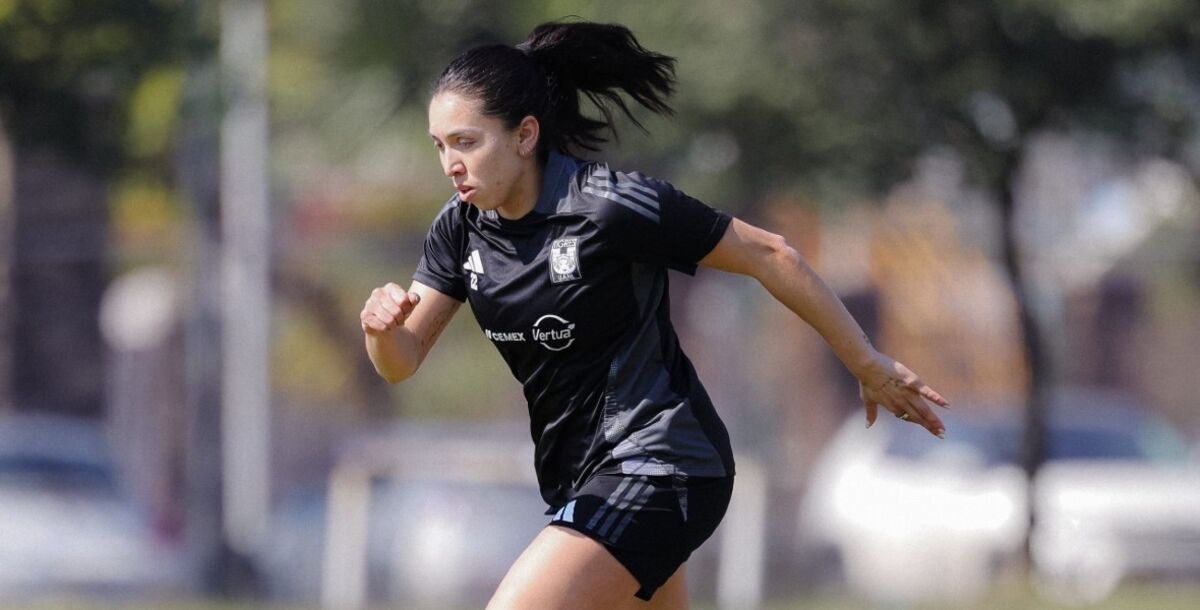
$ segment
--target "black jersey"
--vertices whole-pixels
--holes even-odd
[[[669,317],[667,268],[693,274],[697,264],[720,240],[731,219],[663,182],[640,174],[616,172],[605,165],[551,153],[546,166],[541,193],[533,211],[519,220],[508,220],[452,197],[433,223],[414,279],[460,301],[467,300],[484,335],[494,344],[523,388],[530,414],[537,474],[544,500],[553,506],[561,505],[576,486],[594,474],[618,472],[652,475],[732,476],[733,460],[726,429],[681,348]]]

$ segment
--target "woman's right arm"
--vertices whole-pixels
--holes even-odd
[[[419,282],[414,282],[408,292],[395,283],[389,283],[373,290],[360,315],[367,353],[378,373],[390,383],[399,383],[416,372],[425,357],[461,304],[455,299]]]

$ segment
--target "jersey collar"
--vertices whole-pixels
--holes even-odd
[[[544,171],[542,186],[534,211],[540,214],[547,215],[569,211],[569,195],[570,179],[579,168],[580,163],[577,159],[555,152],[550,152]]]
[[[508,220],[500,216],[496,210],[481,211],[481,217],[487,222],[497,227],[512,228],[526,226],[558,213],[570,212],[570,180],[582,164],[578,159],[555,152],[551,152],[546,163],[539,197],[530,213],[520,219]]]

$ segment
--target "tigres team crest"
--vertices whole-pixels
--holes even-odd
[[[549,257],[550,275],[552,283],[560,283],[573,280],[581,279],[578,249],[578,238],[572,237],[553,240]]]

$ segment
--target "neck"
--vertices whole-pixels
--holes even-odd
[[[507,203],[503,204],[497,208],[498,215],[507,220],[516,220],[522,218],[534,209],[539,198],[543,180],[544,168],[535,156],[525,162],[524,168],[513,187],[512,195]]]

